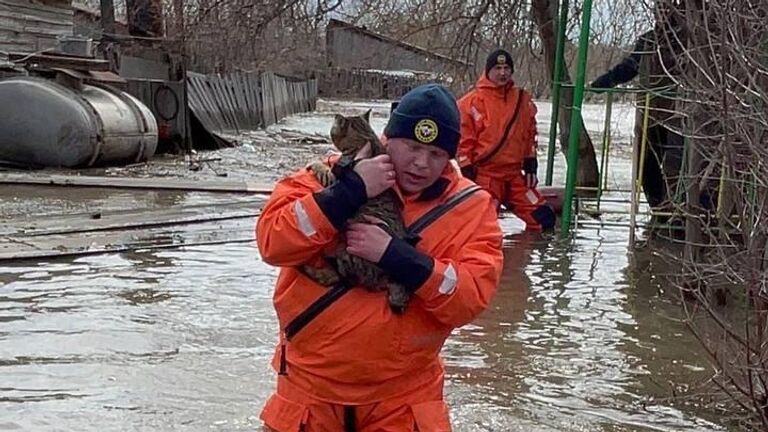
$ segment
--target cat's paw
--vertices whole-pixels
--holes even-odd
[[[406,309],[410,299],[410,295],[402,286],[395,284],[389,284],[388,289],[388,299],[389,305],[391,309],[394,313],[399,315],[404,313]]]
[[[336,271],[330,266],[322,267],[301,266],[301,271],[308,277],[322,286],[329,287],[336,285],[341,281],[340,277]]]
[[[335,178],[330,168],[326,165],[321,162],[315,162],[308,167],[309,170],[312,171],[317,179],[323,187],[328,187],[334,182]]]

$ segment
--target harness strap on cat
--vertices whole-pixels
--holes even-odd
[[[316,300],[292,320],[286,327],[284,331],[285,336],[288,341],[313,320],[318,315],[350,290],[353,287],[345,281],[334,286]],[[414,245],[420,240],[418,234],[450,210],[463,202],[473,194],[482,188],[476,185],[472,185],[449,198],[446,202],[434,208],[421,217],[408,228],[406,239]]]

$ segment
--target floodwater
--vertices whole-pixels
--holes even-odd
[[[258,412],[274,387],[275,374],[268,365],[278,333],[270,295],[278,271],[262,262],[252,240],[253,217],[165,227],[153,235],[174,239],[200,238],[216,232],[223,243],[162,249],[146,245],[114,253],[17,261],[0,261],[0,430],[41,431],[146,431],[259,430]],[[660,285],[654,269],[661,266],[648,250],[629,248],[627,215],[613,215],[613,226],[584,221],[570,240],[551,235],[521,234],[514,219],[501,220],[508,233],[504,277],[491,307],[472,324],[456,331],[443,350],[448,376],[446,392],[455,431],[700,431],[729,430],[691,398],[712,373],[697,342],[680,321],[681,312],[671,288]],[[35,219],[51,226],[63,214],[157,209],[232,204],[260,207],[260,198],[222,194],[4,186],[0,194],[0,237]],[[201,170],[187,173],[184,164],[167,157],[128,172],[171,176],[249,178],[271,181],[307,157],[327,152],[327,145],[292,147],[290,142],[267,142],[255,133],[243,147],[202,155],[217,158]],[[329,112],[288,119],[288,123],[331,125]],[[626,183],[628,163],[619,150],[611,182]],[[374,121],[385,119],[386,103],[371,103],[376,109]],[[325,105],[327,110],[359,107],[339,102]],[[127,172],[115,168],[99,174]]]

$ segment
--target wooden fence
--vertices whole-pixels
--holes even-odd
[[[327,97],[339,97],[370,98],[396,100],[413,88],[424,83],[431,82],[444,83],[439,79],[423,74],[388,71],[379,71],[358,69],[328,68],[320,73],[320,95]]]
[[[263,128],[276,123],[286,116],[297,113],[315,110],[318,93],[317,80],[299,80],[277,75],[271,72],[235,72],[226,74],[206,75],[194,72],[188,72],[188,84],[187,89],[189,106],[193,114],[205,129],[229,145],[233,137],[245,131]]]

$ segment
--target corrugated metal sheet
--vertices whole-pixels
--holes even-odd
[[[73,11],[70,0],[0,0],[0,51],[33,52],[56,47],[56,37],[60,35],[71,35],[73,31]]]

